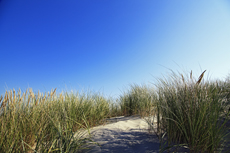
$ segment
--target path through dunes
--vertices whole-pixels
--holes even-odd
[[[144,119],[142,119],[138,116],[135,116],[125,117],[122,116],[120,117],[113,118],[108,120],[109,123],[105,125],[98,126],[91,129],[91,133],[93,137],[93,140],[101,145],[100,147],[95,145],[91,145],[92,150],[85,150],[81,152],[94,153],[103,153],[108,152],[119,153],[123,152],[130,153],[137,153],[154,152],[158,152],[159,148],[159,144],[157,136],[153,134],[149,134],[148,130],[148,126]]]
[[[157,136],[153,133],[149,133],[148,126],[148,125],[144,119],[140,118],[140,116],[131,116],[127,117],[121,116],[122,117],[117,117],[109,119],[108,120],[108,124],[95,127],[90,130],[94,141],[100,144],[102,146],[92,145],[89,147],[93,149],[87,150],[83,150],[82,153],[157,153],[159,152],[160,144]],[[189,152],[189,150],[184,148],[180,148],[177,152]],[[230,127],[230,122],[229,122],[225,125]],[[226,147],[224,152],[230,148]]]

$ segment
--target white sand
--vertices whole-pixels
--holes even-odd
[[[123,116],[114,118],[108,120],[109,123],[105,125],[98,126],[91,129],[91,133],[93,137],[93,140],[101,145],[100,147],[95,145],[93,146],[89,146],[93,149],[89,150],[85,150],[82,152],[97,153],[103,153],[107,152],[116,153],[120,153],[124,152],[129,153],[137,153],[154,152],[158,152],[159,148],[159,144],[157,136],[153,134],[150,134],[148,130],[148,126],[145,120],[140,118],[141,117],[136,116],[124,117]]]

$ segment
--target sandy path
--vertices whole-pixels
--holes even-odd
[[[140,118],[141,117],[137,116],[124,117],[120,117],[112,118],[108,120],[108,124],[95,127],[90,130],[94,141],[100,144],[102,146],[92,145],[90,146],[91,150],[84,150],[81,152],[86,153],[158,153],[159,151],[159,146],[160,144],[156,135],[154,134],[150,134],[148,130],[148,126],[145,120]],[[189,152],[189,150],[184,148],[180,148],[177,152]],[[225,148],[226,150],[230,149],[230,146]],[[226,125],[230,127],[230,122]]]
[[[109,124],[99,126],[91,129],[91,133],[93,137],[93,140],[101,145],[101,147],[95,145],[91,146],[92,150],[85,150],[82,152],[93,153],[103,153],[107,152],[116,153],[120,153],[124,152],[129,153],[139,153],[158,152],[159,148],[159,144],[158,139],[156,135],[150,134],[148,132],[148,126],[144,119],[139,118],[141,117],[136,116],[132,116],[130,117],[121,117],[113,118],[108,120]]]

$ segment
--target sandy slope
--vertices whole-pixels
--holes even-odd
[[[108,120],[109,124],[99,126],[91,129],[91,133],[94,141],[100,143],[101,147],[95,145],[93,146],[89,146],[93,149],[89,150],[85,150],[82,152],[97,153],[103,153],[107,152],[120,153],[124,152],[129,153],[137,153],[154,152],[158,152],[159,148],[159,144],[157,136],[153,134],[149,134],[148,130],[148,126],[144,119],[139,118],[141,117],[135,116],[132,116],[128,117],[121,117],[113,118]]]

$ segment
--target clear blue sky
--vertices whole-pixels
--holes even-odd
[[[154,82],[154,77],[159,77],[168,72],[165,67],[175,70],[184,70],[188,71],[193,70],[197,77],[203,69],[208,71],[210,78],[217,78],[221,79],[225,77],[229,74],[230,66],[230,1],[226,0],[19,0],[0,0],[0,54],[0,94],[4,94],[6,90],[14,89],[18,90],[20,88],[24,90],[30,87],[36,92],[39,90],[45,92],[57,87],[57,91],[90,89],[94,91],[100,91],[105,95],[114,97],[118,96],[127,89],[129,84],[135,83],[137,84]]]

